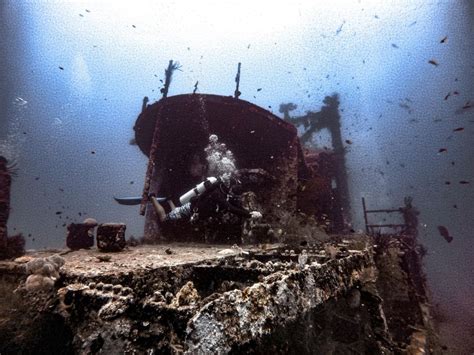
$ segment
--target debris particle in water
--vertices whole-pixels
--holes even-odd
[[[450,234],[448,230],[445,226],[437,226],[438,230],[441,236],[449,243],[453,240],[453,238]]]
[[[471,102],[469,101],[468,100],[462,108],[463,109],[468,109],[473,107]]]

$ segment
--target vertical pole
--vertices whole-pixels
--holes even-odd
[[[142,104],[142,108],[141,112],[143,113],[145,110],[149,101],[149,99],[146,95],[143,99]]]
[[[366,233],[369,234],[368,222],[367,211],[366,206],[365,199],[366,198],[362,197],[362,201],[364,216],[365,223],[366,229]]]
[[[172,75],[175,70],[180,70],[181,66],[180,67],[179,62],[173,62],[173,60],[170,60],[167,69],[165,69],[165,81],[164,86],[161,90],[162,94],[163,94],[162,98],[166,98],[168,94],[168,92],[172,78]]]
[[[238,69],[235,80],[236,84],[236,89],[234,93],[234,96],[237,100],[241,94],[241,92],[239,90],[240,78],[241,64],[239,61],[238,65]]]
[[[170,59],[169,64],[167,69],[165,69],[165,83],[163,88],[161,91],[163,95],[161,96],[164,98],[168,97],[167,96],[171,80],[171,77],[173,69],[173,60],[171,60]]]
[[[145,179],[144,190],[143,190],[141,206],[140,207],[140,215],[145,215],[146,207],[149,200],[149,195],[151,184],[151,180],[155,166],[157,148],[158,148],[159,125],[161,113],[161,107],[156,116],[155,128],[154,131],[151,146],[150,148],[149,159]]]

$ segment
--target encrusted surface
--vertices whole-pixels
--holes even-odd
[[[293,320],[304,313],[332,298],[350,289],[360,278],[362,273],[371,274],[368,268],[372,268],[372,262],[368,252],[351,254],[345,258],[328,262],[322,265],[316,262],[303,268],[291,269],[275,273],[265,277],[262,282],[257,283],[243,290],[234,290],[227,293],[205,305],[188,323],[186,345],[189,353],[216,353],[229,352],[233,345],[241,344],[270,333],[277,326]]]
[[[221,258],[227,254],[223,253],[218,253],[224,249],[229,249],[229,253],[226,255],[238,254],[237,249],[230,249],[229,246],[224,246],[212,245],[214,246],[201,245],[197,246],[188,244],[184,245],[176,244],[168,244],[164,245],[144,245],[126,249],[118,253],[105,253],[95,249],[67,252],[63,250],[37,251],[29,251],[25,260],[29,257],[33,258],[46,256],[57,253],[61,254],[65,260],[65,264],[61,271],[65,275],[72,277],[76,276],[89,277],[93,277],[99,275],[133,272],[163,267],[176,266],[190,263],[194,263]],[[21,268],[21,259],[19,263],[4,262],[0,263],[0,269],[10,269]],[[103,261],[103,256],[110,256],[109,261]]]
[[[102,253],[94,249],[63,253],[65,263],[52,290],[41,290],[44,296],[29,293],[23,285],[23,297],[31,302],[31,320],[38,319],[38,314],[52,315],[54,324],[43,326],[55,326],[63,328],[68,336],[63,342],[70,352],[111,354],[122,353],[186,353],[191,354],[255,352],[260,353],[287,353],[292,349],[303,353],[348,351],[392,354],[397,347],[404,347],[393,342],[392,331],[386,321],[383,301],[377,280],[384,268],[379,269],[374,261],[374,251],[370,240],[363,236],[354,236],[349,240],[340,239],[329,243],[300,246],[268,245],[253,248],[221,246],[172,244],[134,247],[119,253]],[[31,253],[13,262],[0,263],[0,269],[6,274],[16,274],[17,281],[27,278],[25,263],[35,258],[46,258],[57,251]],[[28,350],[31,345],[14,343],[14,338],[8,349]],[[418,326],[408,317],[403,327]],[[291,327],[300,327],[300,335],[292,336]],[[407,287],[407,280],[400,280],[400,287]],[[52,345],[45,342],[45,349],[52,349]],[[300,338],[307,333],[308,339]]]

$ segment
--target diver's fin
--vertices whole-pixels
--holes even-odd
[[[119,204],[126,205],[137,205],[141,204],[142,199],[141,195],[140,197],[115,197],[114,195],[115,202],[116,200]],[[157,200],[160,202],[166,201],[168,199],[164,197],[157,197]]]

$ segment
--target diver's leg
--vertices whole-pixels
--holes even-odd
[[[166,213],[164,209],[161,205],[157,200],[154,196],[150,197],[152,203],[156,213],[160,222],[163,222],[166,218]]]
[[[186,203],[186,204],[176,208],[168,213],[166,216],[166,220],[174,221],[183,219],[187,219],[188,220],[188,222],[191,217],[192,213],[191,209],[191,205],[190,203]]]

